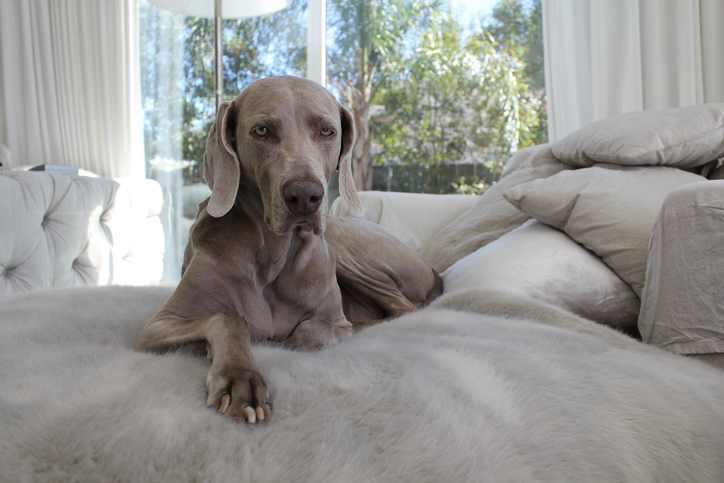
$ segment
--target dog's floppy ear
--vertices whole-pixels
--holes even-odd
[[[340,118],[341,122],[341,147],[337,167],[339,183],[339,193],[353,212],[359,209],[360,204],[352,172],[352,156],[355,139],[355,130],[353,118],[347,109],[339,105]]]
[[[235,149],[235,134],[237,115],[235,103],[222,103],[219,107],[216,120],[209,132],[206,147],[204,165],[204,176],[212,192],[206,210],[212,217],[222,217],[233,207],[237,194],[240,177],[240,164]]]

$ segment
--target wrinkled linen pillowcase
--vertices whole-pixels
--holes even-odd
[[[552,145],[552,152],[560,161],[573,167],[589,167],[597,163],[607,163],[630,166],[669,166],[683,168],[697,168],[724,155],[724,103],[712,103],[688,107],[627,113],[588,124]]]
[[[458,260],[491,242],[528,220],[529,216],[519,210],[504,199],[503,194],[506,190],[531,180],[548,177],[568,168],[553,157],[548,144],[531,147],[520,151],[510,158],[503,173],[503,177],[482,194],[474,206],[462,213],[440,229],[438,234],[424,241],[420,251],[422,257],[438,272],[442,272]]]
[[[662,167],[648,167],[634,168],[609,165],[598,165],[594,167],[562,172],[546,179],[530,181],[505,192],[504,197],[522,211],[542,222],[564,231],[573,239],[599,256],[602,260],[640,296],[644,284],[649,238],[665,197],[674,189],[706,178],[674,168]]]
[[[685,354],[724,354],[724,307],[721,302],[722,288],[724,284],[724,231],[722,225],[724,210],[724,180],[693,183],[673,191],[667,196],[652,233],[647,266],[647,281],[642,294],[638,325],[643,342],[657,346],[673,352]]]
[[[595,256],[563,233],[535,220],[528,222],[453,264],[443,275],[446,293],[471,288],[498,289],[517,293],[550,303],[588,319],[620,329],[632,330],[636,326],[639,307],[639,299],[629,286]]]

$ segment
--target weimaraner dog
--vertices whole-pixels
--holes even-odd
[[[205,343],[211,363],[207,378],[208,405],[238,421],[253,423],[271,418],[271,399],[264,379],[254,363],[250,347],[251,341],[274,341],[294,348],[317,349],[351,333],[354,326],[363,326],[407,312],[427,303],[443,291],[440,277],[413,252],[374,224],[358,219],[327,216],[327,183],[336,168],[339,172],[340,194],[354,207],[359,203],[352,178],[350,154],[355,139],[352,117],[324,88],[308,80],[292,77],[271,77],[253,83],[234,100],[220,106],[215,124],[210,130],[205,153],[205,176],[212,193],[200,206],[186,250],[182,278],[174,293],[156,315],[146,322],[138,344],[142,350],[163,350],[191,343]]]

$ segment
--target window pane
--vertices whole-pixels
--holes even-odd
[[[545,101],[543,80],[540,0],[458,0],[436,1],[403,0],[328,0],[327,40],[329,85],[351,110],[357,119],[359,137],[354,158],[358,188],[367,189],[444,193],[457,192],[470,193],[479,192],[499,177],[503,164],[513,151],[546,141]]]
[[[163,218],[166,236],[165,281],[178,280],[189,229],[195,217],[198,204],[208,196],[209,191],[202,177],[202,163],[208,129],[215,116],[214,63],[214,19],[189,16],[160,9],[150,0],[139,0],[141,81],[144,122],[145,148],[148,175],[161,183],[164,189],[165,203]],[[306,68],[306,1],[294,0],[288,9],[260,17],[224,20],[222,35],[223,54],[224,98],[230,100],[252,81],[265,76],[282,74],[303,75]]]
[[[306,68],[307,1],[294,0],[288,8],[270,15],[252,18],[225,20],[223,40],[224,50],[224,93],[227,98],[233,98],[252,81],[263,77],[275,75],[288,75],[305,76]]]

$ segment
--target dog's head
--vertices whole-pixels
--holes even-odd
[[[205,177],[212,191],[206,210],[212,217],[222,217],[232,208],[237,199],[243,203],[245,185],[258,190],[263,205],[264,221],[270,230],[280,235],[298,227],[313,230],[318,233],[324,230],[324,216],[327,204],[327,184],[335,169],[339,170],[340,194],[354,207],[358,202],[351,171],[350,157],[354,140],[354,128],[351,114],[338,103],[328,91],[312,81],[294,77],[271,77],[254,82],[233,101],[220,106],[215,124],[209,131],[205,156]]]

